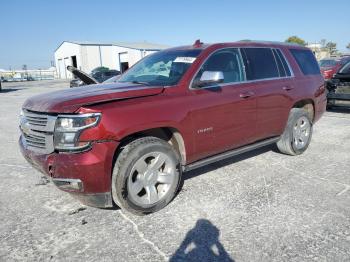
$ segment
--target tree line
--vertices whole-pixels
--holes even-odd
[[[325,39],[320,40],[321,50],[326,51],[328,51],[331,55],[335,55],[340,53],[339,52],[337,49],[337,45],[336,43],[331,41],[328,41]],[[308,45],[307,44],[307,42],[303,39],[297,36],[291,36],[285,40],[285,42],[298,44],[304,46]],[[346,47],[346,48],[350,50],[350,42]]]

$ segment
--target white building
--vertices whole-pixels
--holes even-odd
[[[324,49],[320,43],[308,43],[306,47],[310,48],[314,54],[317,60],[319,60],[330,57],[330,55],[328,51]]]
[[[73,66],[87,73],[91,72],[94,68],[102,66],[117,70],[123,72],[138,61],[147,55],[163,49],[168,48],[168,46],[158,44],[154,44],[146,42],[134,43],[95,43],[83,42],[63,41],[55,51],[54,55],[57,71],[57,75],[59,78],[68,79],[72,78],[72,74],[66,69],[69,65]]]

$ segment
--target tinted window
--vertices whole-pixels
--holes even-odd
[[[339,71],[339,73],[344,74],[350,74],[350,62],[348,63],[342,67]]]
[[[276,51],[278,55],[281,60],[287,76],[291,76],[291,72],[286,60],[284,56],[280,50],[278,49],[276,49]]]
[[[286,76],[286,72],[284,68],[283,64],[280,57],[279,56],[276,49],[273,49],[273,53],[275,57],[275,59],[277,63],[279,74],[280,77],[284,77]]]
[[[243,48],[244,58],[246,68],[247,80],[254,80],[279,77],[279,73],[271,48]]]
[[[194,85],[199,81],[201,76],[204,71],[219,71],[223,72],[224,78],[223,83],[227,83],[244,81],[244,76],[243,69],[240,56],[238,49],[223,49],[225,50],[220,50],[211,55],[202,66],[196,76],[194,80]]]
[[[347,57],[343,57],[340,61],[340,64],[343,65],[344,65],[350,61],[350,57],[346,56]]]
[[[322,67],[329,67],[336,66],[337,62],[336,60],[330,60],[326,59],[328,60],[320,60],[319,62],[319,66]]]
[[[320,74],[320,71],[319,66],[317,62],[313,53],[309,50],[290,49],[291,52],[298,64],[300,68],[304,75],[315,75]]]

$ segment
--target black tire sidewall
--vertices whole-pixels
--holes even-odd
[[[157,211],[161,209],[167,205],[174,197],[177,191],[181,178],[181,170],[180,161],[178,156],[168,143],[161,141],[152,141],[154,142],[141,144],[132,149],[127,155],[124,160],[119,166],[119,170],[116,166],[112,176],[112,192],[113,198],[117,205],[128,210],[130,212],[138,215],[152,213]],[[161,152],[165,154],[171,158],[176,163],[175,182],[174,182],[164,198],[158,202],[152,205],[142,206],[138,205],[131,200],[128,196],[128,192],[127,185],[128,179],[131,173],[131,170],[136,161],[144,155],[151,152]]]
[[[311,141],[312,136],[313,132],[313,127],[312,122],[308,114],[305,110],[301,109],[294,111],[288,128],[289,136],[289,141],[291,148],[296,155],[299,155],[303,153],[308,147]],[[306,117],[309,122],[310,126],[310,134],[307,142],[303,148],[299,149],[296,148],[293,142],[293,128],[294,126],[301,117]]]

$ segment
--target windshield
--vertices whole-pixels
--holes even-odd
[[[103,83],[110,83],[117,82],[121,75],[117,75],[115,76],[114,76],[104,81]]]
[[[164,51],[158,52],[152,55],[148,56],[131,68],[126,72],[119,78],[118,82],[128,82],[141,83],[145,84],[154,85],[169,86],[176,85],[191,65],[195,60],[202,50],[196,49],[194,50],[184,50]]]
[[[331,67],[336,65],[337,63],[337,61],[336,60],[332,60],[328,59],[326,60],[320,60],[319,62],[319,66],[322,67]]]
[[[350,62],[349,62],[343,66],[339,71],[340,74],[350,74]]]

